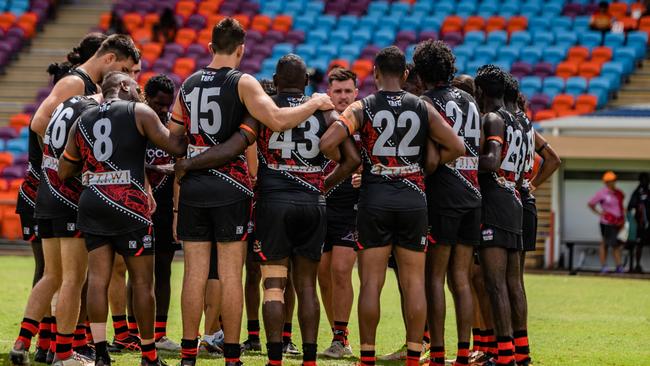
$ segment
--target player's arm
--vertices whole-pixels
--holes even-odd
[[[72,126],[69,132],[66,146],[62,155],[59,159],[58,175],[60,179],[64,180],[78,175],[82,169],[82,158],[76,141],[77,123],[75,122]]]
[[[329,110],[334,108],[333,104],[328,96],[324,94],[314,94],[307,102],[295,107],[288,107],[280,108],[275,103],[264,91],[259,82],[250,75],[244,74],[241,78],[238,84],[238,90],[240,98],[252,116],[274,132],[281,132],[295,127],[307,119],[317,110]]]
[[[331,173],[325,178],[325,191],[328,191],[351,175],[361,164],[361,158],[352,136],[350,136],[341,143],[337,148],[339,160],[337,165]],[[340,117],[337,112],[333,111],[326,112],[325,117],[328,122],[328,126],[332,126]]]
[[[186,132],[185,126],[183,121],[184,119],[185,112],[182,99],[182,92],[183,91],[179,92],[175,102],[172,108],[170,120],[167,126],[171,133],[177,135],[184,135]]]
[[[437,168],[440,163],[440,154],[439,150],[434,141],[427,137],[426,152],[424,164],[424,171],[427,176],[435,172]]]
[[[543,162],[538,172],[532,180],[531,183],[533,189],[544,183],[561,165],[561,160],[556,152],[543,137],[542,135],[535,131],[535,146],[536,152],[543,158]]]
[[[501,164],[501,151],[503,143],[504,129],[505,125],[503,119],[496,114],[491,112],[485,115],[483,126],[486,142],[484,147],[479,157],[479,170],[485,172],[496,172],[499,168]]]
[[[174,156],[183,156],[187,148],[187,141],[185,135],[172,133],[169,129],[164,126],[155,112],[150,107],[143,103],[137,103],[135,107],[136,122],[141,133],[157,146]]]
[[[183,159],[175,164],[176,177],[179,181],[185,175],[187,171],[215,168],[219,167],[231,161],[237,156],[242,154],[246,148],[255,142],[257,137],[259,123],[251,117],[246,117],[240,127],[239,131],[235,133],[227,140],[223,143],[213,146],[199,154],[191,158]]]
[[[64,101],[74,96],[84,94],[84,83],[79,77],[65,77],[58,81],[46,99],[44,100],[36,111],[32,119],[30,127],[32,131],[36,132],[42,139],[45,135],[45,133],[52,114],[58,105]]]
[[[425,103],[427,109],[429,128],[429,137],[439,145],[440,158],[438,163],[446,163],[455,159],[465,154],[464,140],[457,135],[452,128],[429,102]]]
[[[257,145],[258,144],[254,143],[246,148],[245,154],[248,168],[249,177],[254,186],[257,180],[258,167],[259,161],[258,163],[257,150]]]
[[[340,158],[340,152],[338,148],[342,143],[356,131],[359,129],[363,120],[363,107],[361,101],[357,101],[348,106],[345,110],[334,123],[331,124],[321,139],[319,145],[320,150],[328,159],[339,162]]]

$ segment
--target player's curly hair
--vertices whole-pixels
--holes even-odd
[[[480,66],[474,80],[476,87],[481,89],[482,92],[485,96],[495,98],[501,98],[504,96],[505,84],[505,72],[497,66],[491,64]]]
[[[154,97],[160,92],[168,94],[174,95],[175,89],[174,83],[170,78],[163,74],[159,74],[150,78],[145,85],[145,94],[149,97]]]
[[[505,72],[504,95],[504,100],[511,103],[517,103],[519,95],[519,83],[516,78],[509,73]]]
[[[418,44],[415,50],[413,58],[415,66],[415,70],[425,84],[433,85],[442,82],[448,83],[453,79],[456,72],[455,61],[455,56],[447,45],[443,41],[426,40]]]

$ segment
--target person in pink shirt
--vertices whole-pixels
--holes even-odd
[[[611,171],[607,171],[602,178],[605,186],[594,195],[590,200],[588,205],[593,212],[600,216],[600,222],[601,234],[603,239],[600,246],[600,251],[601,273],[607,273],[606,260],[609,246],[613,247],[613,255],[616,266],[616,272],[620,273],[624,272],[621,263],[621,251],[622,247],[619,245],[617,237],[619,232],[624,225],[625,221],[623,202],[624,198],[624,193],[620,190],[616,188],[617,175]]]

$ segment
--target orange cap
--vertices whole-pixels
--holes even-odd
[[[612,171],[608,171],[604,173],[602,177],[603,182],[607,182],[616,181],[617,179],[617,175]]]

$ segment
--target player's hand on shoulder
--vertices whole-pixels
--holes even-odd
[[[311,95],[311,100],[315,100],[318,103],[319,107],[318,109],[324,111],[330,110],[334,109],[334,105],[328,95],[323,93],[315,93]]]

